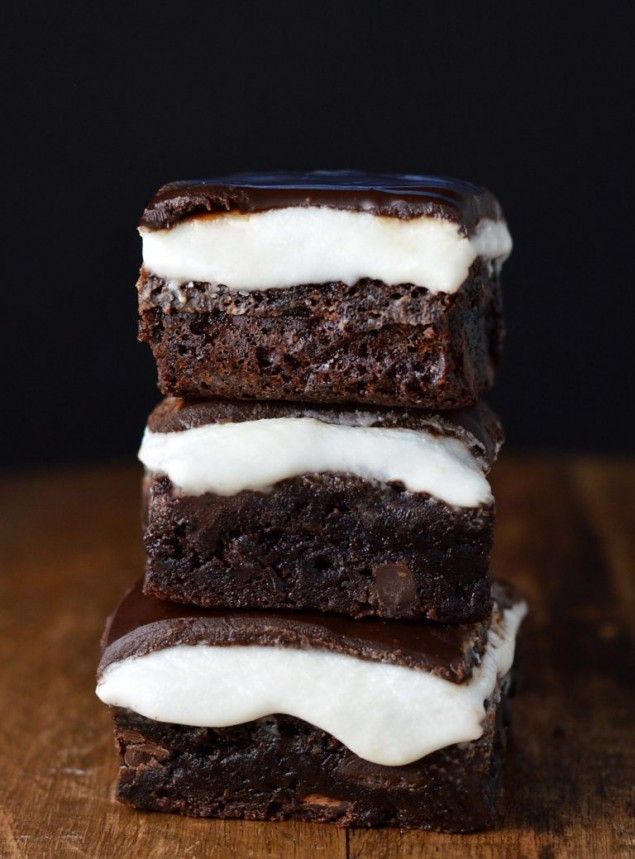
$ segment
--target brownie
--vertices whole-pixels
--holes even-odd
[[[157,364],[160,390],[164,395],[295,400],[329,403],[350,402],[446,409],[470,405],[491,386],[499,362],[504,331],[498,266],[478,256],[457,291],[438,293],[424,284],[363,277],[351,282],[335,279],[295,283],[283,289],[265,287],[244,291],[219,282],[186,279],[178,282],[143,266],[137,285],[139,301],[139,339],[149,344]],[[482,218],[502,222],[500,207],[490,192],[471,184],[431,177],[409,177],[330,173],[322,174],[227,177],[215,180],[172,184],[160,189],[143,214],[140,225],[144,232],[168,231],[190,220],[214,218],[224,214],[250,214],[290,207],[321,207],[363,212],[404,222],[422,216],[454,223],[461,234],[472,236]]]
[[[113,708],[115,742],[120,761],[116,795],[119,800],[141,810],[176,813],[196,817],[265,820],[295,819],[314,822],[328,822],[347,827],[391,826],[459,833],[485,829],[494,825],[502,779],[502,766],[506,737],[506,696],[497,694],[489,704],[484,733],[479,739],[441,749],[409,765],[394,767],[382,766],[359,758],[329,734],[294,717],[275,715],[229,728],[211,729],[157,722],[122,708]]]
[[[488,569],[495,515],[493,498],[474,507],[458,507],[424,492],[408,492],[401,483],[383,483],[344,473],[305,473],[279,481],[265,491],[244,490],[232,495],[186,493],[161,472],[147,474],[144,483],[144,544],[146,552],[145,592],[161,598],[210,607],[308,609],[362,617],[370,614],[388,618],[424,617],[442,622],[459,622],[486,617],[491,605]],[[261,403],[167,399],[149,417],[148,428],[155,433],[181,432],[208,424],[309,416],[330,423],[363,421],[366,425],[415,429],[461,440],[486,472],[502,441],[501,425],[485,405],[442,415],[414,410],[377,409],[371,414],[270,402]]]
[[[482,732],[479,738],[436,748],[418,759],[395,766],[375,763],[356,754],[334,736],[296,716],[273,713],[227,727],[202,727],[149,718],[100,695],[112,708],[120,765],[116,794],[119,799],[139,809],[178,813],[190,816],[274,820],[290,818],[335,823],[344,826],[394,826],[467,833],[493,824],[500,790],[511,673],[502,674],[485,697]],[[470,682],[484,657],[490,625],[499,624],[505,610],[518,606],[520,598],[515,590],[497,581],[494,588],[496,603],[491,619],[468,625],[449,625],[373,619],[355,620],[320,614],[224,611],[185,607],[143,596],[138,585],[131,590],[108,621],[103,637],[99,681],[123,663],[136,666],[146,657],[183,645],[196,645],[193,649],[254,645],[303,653],[315,649],[343,654],[361,664],[381,662],[412,669],[413,683],[420,671],[429,672],[457,687]],[[395,694],[391,685],[374,690],[380,707],[383,694]],[[470,697],[462,706],[474,707],[475,701]],[[349,706],[342,700],[335,707]]]
[[[162,280],[142,271],[139,281],[139,339],[150,344],[158,369],[160,390],[164,395],[303,400],[321,402],[351,402],[443,408],[466,406],[491,387],[500,357],[503,334],[501,291],[498,281],[475,269],[471,282],[452,295],[435,295],[411,284],[393,285],[363,279],[352,286],[338,282],[240,294],[219,287],[212,290],[200,283],[185,284],[177,293]]]

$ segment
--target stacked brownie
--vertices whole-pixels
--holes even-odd
[[[478,397],[492,385],[503,334],[499,274],[512,245],[498,202],[488,191],[467,183],[433,177],[322,173],[245,175],[163,186],[140,219],[145,257],[139,280],[140,337],[152,346],[164,399],[149,416],[143,443],[145,579],[126,595],[105,628],[97,692],[112,707],[120,766],[117,797],[139,808],[201,816],[330,821],[349,826],[389,825],[461,832],[491,826],[499,796],[515,638],[527,607],[513,588],[488,577],[495,503],[486,477],[503,441],[500,422]]]

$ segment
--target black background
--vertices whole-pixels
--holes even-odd
[[[6,8],[4,144],[8,147],[2,193],[7,221],[3,232],[2,315],[3,431],[9,434],[0,449],[4,465],[132,454],[148,412],[157,398],[149,349],[137,343],[134,289],[141,247],[134,228],[142,208],[157,186],[169,180],[264,168],[356,167],[387,171],[436,172],[479,181],[495,191],[503,203],[516,244],[503,275],[509,334],[504,365],[491,400],[505,419],[510,446],[621,451],[633,448],[633,432],[625,416],[632,409],[633,341],[632,137],[634,64],[628,4],[444,3],[156,3],[152,4],[20,3]]]

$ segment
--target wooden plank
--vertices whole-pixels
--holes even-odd
[[[408,832],[351,832],[349,846],[351,859],[385,859],[434,856],[453,857],[623,857],[635,855],[633,816],[635,769],[633,717],[635,710],[632,652],[610,584],[609,558],[579,492],[577,467],[539,459],[522,461],[502,460],[493,474],[498,516],[493,572],[517,583],[526,593],[533,608],[520,639],[519,655],[524,681],[514,707],[514,721],[508,752],[502,820],[498,831],[460,837]]]
[[[573,474],[591,526],[595,532],[605,554],[606,566],[611,575],[618,610],[624,621],[630,626],[631,636],[635,640],[635,524],[635,465],[632,461],[616,460],[599,462],[592,459],[580,459],[573,465]]]
[[[108,711],[94,698],[94,675],[101,625],[126,586],[139,576],[143,561],[139,537],[138,472],[128,466],[63,471],[4,479],[0,492],[0,764],[0,855],[10,857],[122,856],[263,857],[375,857],[532,856],[618,857],[635,855],[633,824],[635,769],[633,665],[627,622],[632,620],[633,523],[635,476],[633,464],[503,459],[494,474],[499,515],[493,571],[520,584],[533,606],[519,649],[525,684],[517,701],[506,775],[507,790],[498,831],[463,837],[389,831],[345,831],[329,826],[186,820],[175,816],[142,814],[121,807],[112,800],[115,765]]]
[[[112,800],[112,790],[116,769],[111,726],[107,709],[93,696],[99,637],[107,614],[142,570],[138,502],[138,471],[128,466],[6,480],[0,495],[1,510],[0,649],[0,855],[4,857],[146,857],[293,857],[297,859],[346,857],[346,833],[333,827],[287,823],[275,826],[237,821],[195,821],[173,816],[132,812]]]

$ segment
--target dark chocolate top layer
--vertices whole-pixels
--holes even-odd
[[[370,660],[385,662],[428,671],[456,683],[467,682],[485,647],[489,622],[485,620],[469,624],[444,625],[427,622],[383,620],[374,618],[356,619],[312,612],[215,610],[181,605],[143,595],[140,582],[124,598],[107,623],[102,639],[102,656],[99,667],[99,675],[110,664],[132,656],[140,656],[162,649],[182,644],[233,645],[252,645],[325,649]],[[512,604],[516,597],[508,586],[494,583],[495,613]]]
[[[211,423],[229,423],[286,417],[311,417],[325,422],[391,428],[397,427],[424,430],[457,438],[466,444],[485,469],[489,469],[496,457],[504,439],[502,427],[498,418],[482,400],[473,407],[442,412],[437,412],[414,409],[398,409],[374,406],[367,409],[335,406],[315,406],[289,402],[269,401],[203,400],[168,397],[158,404],[150,415],[146,426],[153,432],[178,432]]]
[[[144,210],[139,225],[152,230],[169,228],[181,221],[193,217],[231,212],[250,213],[280,208],[317,206],[356,211],[403,219],[425,216],[437,217],[456,222],[465,234],[469,234],[481,218],[502,219],[502,211],[495,197],[484,188],[461,180],[425,175],[372,174],[359,171],[318,171],[308,172],[243,173],[208,179],[173,182],[160,188]]]

